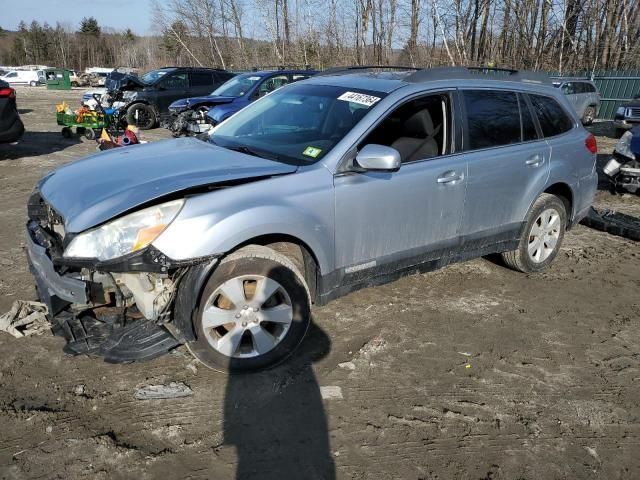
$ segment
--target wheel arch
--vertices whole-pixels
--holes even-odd
[[[268,247],[286,256],[298,267],[306,282],[313,303],[317,300],[320,271],[320,264],[315,254],[306,242],[292,235],[286,234],[264,234],[246,240],[238,244],[222,256],[191,267],[180,281],[174,307],[173,321],[166,326],[176,338],[182,342],[187,342],[195,340],[194,315],[204,287],[209,278],[223,258],[249,245],[259,245]]]
[[[318,258],[312,248],[304,241],[294,235],[277,233],[275,234],[267,234],[256,236],[241,243],[226,254],[228,255],[248,245],[259,245],[271,248],[290,259],[295,266],[298,267],[306,282],[313,302],[315,302],[317,295],[317,289],[321,270]]]
[[[570,227],[574,214],[573,210],[574,206],[574,193],[571,187],[567,183],[561,182],[557,182],[547,186],[542,193],[546,193],[554,195],[561,199],[565,206],[568,218],[567,227],[568,229]]]

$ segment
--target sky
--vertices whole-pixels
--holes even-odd
[[[2,14],[0,16],[0,27],[9,30],[16,30],[19,23],[22,19],[27,23],[36,20],[41,23],[47,22],[51,25],[55,25],[57,21],[65,25],[70,24],[73,29],[77,29],[83,17],[94,16],[98,21],[99,25],[121,30],[129,28],[136,34],[141,35],[152,33],[152,29],[151,0],[92,0],[88,2],[73,0],[0,0]]]

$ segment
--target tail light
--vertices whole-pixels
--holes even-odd
[[[0,98],[15,98],[16,94],[15,95],[15,90],[12,88],[9,87],[5,88],[0,88]]]
[[[590,133],[585,140],[585,145],[588,150],[593,154],[597,154],[597,144],[596,139],[594,135]]]

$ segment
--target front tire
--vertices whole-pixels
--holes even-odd
[[[288,258],[267,247],[251,245],[243,248],[225,258],[213,272],[204,288],[194,319],[196,340],[187,345],[192,354],[206,366],[219,371],[233,373],[255,371],[274,366],[289,357],[304,338],[310,322],[310,295],[305,282],[299,271]]]
[[[560,248],[564,235],[567,222],[567,214],[565,205],[561,199],[554,195],[543,193],[533,204],[525,221],[525,228],[517,249],[512,251],[503,253],[502,258],[506,265],[515,270],[527,273],[540,272],[549,266],[556,256]]]
[[[154,127],[157,121],[155,113],[152,107],[149,105],[141,103],[137,103],[129,107],[127,111],[126,118],[128,125],[133,125],[143,130],[148,130]]]

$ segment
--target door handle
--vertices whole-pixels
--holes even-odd
[[[526,166],[536,167],[540,166],[544,161],[544,156],[540,154],[535,154],[531,156],[525,161]]]
[[[450,184],[455,183],[464,179],[464,173],[459,173],[455,171],[451,170],[450,171],[444,172],[441,176],[437,178],[437,183],[442,184]]]

